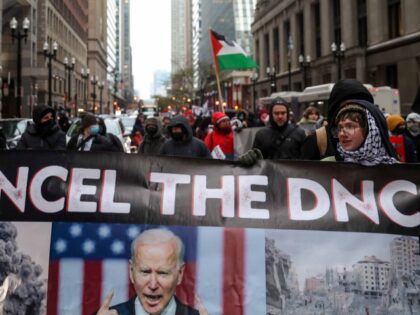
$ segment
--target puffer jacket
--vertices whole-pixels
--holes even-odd
[[[60,128],[56,122],[55,117],[55,111],[51,107],[44,105],[38,105],[34,107],[32,115],[33,119],[33,123],[29,124],[26,129],[18,143],[16,149],[53,150],[66,150],[66,141],[65,134]],[[40,127],[40,122],[41,118],[47,114],[48,112],[52,112],[54,120],[49,129],[47,130],[42,130]]]

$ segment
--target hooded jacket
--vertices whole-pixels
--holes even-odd
[[[29,124],[18,143],[16,149],[58,150],[66,150],[66,141],[65,134],[59,127],[56,121],[56,113],[51,107],[44,105],[38,105],[34,107],[32,114],[33,123]],[[53,120],[47,128],[43,127],[41,123],[41,119],[50,112],[53,114]]]
[[[213,151],[216,146],[219,146],[222,151],[226,156],[226,159],[233,160],[234,156],[234,135],[231,129],[230,132],[226,133],[219,129],[218,124],[224,119],[228,119],[228,117],[225,113],[219,112],[213,113],[213,118],[212,120],[214,127],[212,131],[208,133],[204,140],[205,143],[210,151]]]
[[[192,129],[189,124],[187,118],[178,115],[173,118],[168,126],[168,130],[170,135],[171,135],[171,139],[167,140],[161,147],[160,154],[165,155],[192,157],[211,158],[211,155],[207,147],[204,142],[194,137],[193,136]],[[176,126],[180,126],[182,129],[185,136],[183,140],[179,141],[175,141],[172,136],[172,127]]]
[[[162,125],[158,118],[154,117],[146,118],[145,125],[145,134],[141,143],[138,149],[138,154],[143,154],[154,155],[159,154],[162,145],[166,142],[166,138],[162,135]],[[151,125],[155,125],[157,127],[157,131],[154,135],[150,135],[147,131],[147,127]]]
[[[368,101],[373,104],[374,102],[372,95],[362,83],[355,79],[344,79],[336,82],[330,94],[327,105],[328,107],[327,121],[331,124],[335,112],[341,103],[347,100],[355,99]],[[314,133],[308,135],[303,144],[302,149],[302,158],[310,160],[320,160],[322,157],[334,155],[335,151],[331,141],[332,137],[330,132],[324,127],[322,127],[317,130],[322,132]],[[320,152],[318,142],[325,142],[326,152]],[[326,139],[317,139],[317,134],[326,134]]]
[[[273,109],[275,105],[284,105],[287,109],[288,113],[287,116],[287,120],[289,119],[289,104],[284,100],[280,98],[276,98],[271,106],[269,110],[269,122],[267,126],[257,132],[254,140],[253,147],[259,149],[262,153],[264,159],[295,159],[300,158],[301,153],[300,152],[301,146],[306,136],[304,130],[289,123],[288,120],[283,126],[279,127],[274,120],[273,115]]]
[[[352,100],[350,99],[352,103],[357,104],[367,109],[373,117],[378,128],[380,133],[381,140],[386,152],[388,155],[397,159],[396,153],[389,139],[387,122],[383,114],[377,106],[370,102],[365,100]],[[343,160],[337,149],[338,139],[333,137],[332,136],[332,128],[336,125],[334,123],[340,108],[339,106],[338,106],[333,108],[333,109],[329,114],[331,121],[327,128],[327,134],[329,134],[330,139],[335,158],[338,162]]]

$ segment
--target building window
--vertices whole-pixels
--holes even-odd
[[[269,38],[269,34],[265,34],[264,37],[264,46],[265,56],[266,66],[270,66],[270,51]]]
[[[279,30],[276,26],[273,31],[273,55],[274,65],[275,69],[279,69],[280,51],[279,34]]]
[[[299,49],[299,53],[304,56],[306,55],[305,51],[304,40],[304,19],[303,12],[299,12],[297,16],[298,28],[299,39],[297,40],[299,41],[298,45]]]
[[[321,57],[321,23],[320,6],[319,2],[314,5],[314,22],[315,38],[315,53],[317,58]]]
[[[389,39],[395,38],[400,36],[402,35],[401,24],[401,7],[400,0],[388,0],[388,23]]]
[[[341,11],[340,0],[332,0],[333,8],[333,19],[334,35],[334,39],[336,43],[340,43],[342,42],[341,37]]]
[[[259,51],[259,42],[258,38],[255,42],[255,49],[254,51],[255,55],[255,59],[257,63],[257,64],[261,65],[261,63]]]
[[[358,45],[361,47],[366,47],[367,45],[367,11],[366,0],[357,0],[357,6],[358,26]]]
[[[387,65],[386,68],[386,85],[391,87],[394,88],[398,88],[398,71],[396,63],[391,65]]]

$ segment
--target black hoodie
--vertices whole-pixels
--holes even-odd
[[[328,100],[328,109],[327,120],[329,124],[333,121],[333,116],[340,104],[347,100],[355,99],[360,100],[364,100],[374,104],[374,101],[372,95],[362,83],[355,79],[344,79],[335,83]],[[302,158],[310,160],[319,160],[324,157],[334,155],[335,151],[333,147],[333,144],[330,139],[332,138],[328,128],[327,127],[326,145],[327,149],[324,155],[319,150],[316,133],[308,135],[305,140],[302,147]],[[325,128],[323,126],[319,129]]]
[[[211,155],[205,143],[197,138],[193,137],[192,129],[185,117],[178,115],[173,118],[168,126],[168,130],[170,135],[171,135],[171,139],[167,140],[162,146],[160,150],[160,154],[164,155],[181,156],[188,157],[211,158]],[[183,140],[179,141],[175,141],[172,137],[172,127],[176,126],[180,126],[182,129],[185,136]]]
[[[54,109],[45,105],[38,105],[34,107],[32,114],[33,123],[28,125],[17,145],[16,149],[31,149],[50,150],[48,149],[57,150],[66,150],[66,141],[65,134],[59,127],[55,120],[56,116]],[[52,113],[54,119],[46,129],[41,123],[41,120],[47,113]]]

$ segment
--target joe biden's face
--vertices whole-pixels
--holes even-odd
[[[152,315],[159,315],[167,305],[174,294],[177,286],[181,283],[185,266],[177,267],[177,247],[175,239],[171,239],[157,244],[144,244],[140,243],[136,245],[135,256],[130,263],[130,279],[133,284],[138,297],[145,311]]]

